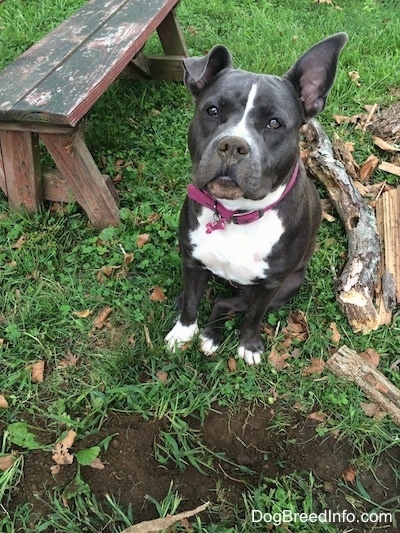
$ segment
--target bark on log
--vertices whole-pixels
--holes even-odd
[[[348,260],[339,278],[335,282],[336,297],[339,304],[354,332],[368,333],[378,328],[380,324],[378,314],[373,301],[374,291],[381,254],[381,249],[374,211],[365,202],[349,177],[342,163],[336,160],[334,156],[331,143],[319,122],[313,119],[303,130],[312,149],[305,164],[308,171],[324,185],[343,223],[348,239]]]
[[[364,392],[371,401],[379,405],[382,410],[386,411],[395,423],[400,426],[400,390],[396,387],[379,371],[369,364],[354,351],[344,345],[326,362],[327,367],[339,377],[355,382]]]

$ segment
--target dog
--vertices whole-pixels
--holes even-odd
[[[175,325],[164,339],[171,351],[181,348],[198,334],[198,310],[211,274],[227,280],[235,290],[232,296],[218,298],[214,301],[209,320],[200,336],[201,351],[206,355],[215,354],[223,339],[223,322],[230,313],[244,312],[240,328],[238,356],[251,365],[260,363],[264,347],[261,335],[261,324],[265,313],[285,305],[298,291],[304,279],[307,265],[314,251],[321,218],[320,200],[315,187],[308,178],[300,158],[299,129],[324,109],[327,97],[335,78],[338,58],[348,38],[346,33],[337,33],[316,44],[297,60],[284,76],[263,75],[233,68],[231,54],[226,47],[217,44],[205,57],[184,58],[184,84],[194,97],[195,113],[189,128],[188,142],[192,163],[192,179],[180,214],[179,238],[184,288],[181,300],[181,313]]]

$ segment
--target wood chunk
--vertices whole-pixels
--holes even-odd
[[[379,272],[382,286],[382,297],[384,301],[386,310],[391,312],[396,305],[400,303],[400,187],[383,193],[376,203],[376,213],[378,224],[378,229],[380,236],[383,251],[381,264]]]
[[[400,390],[379,371],[374,368],[355,352],[344,345],[326,362],[326,366],[339,377],[355,382],[364,392],[369,399],[378,405],[382,410],[386,411],[396,424],[400,426]]]
[[[331,144],[320,123],[314,119],[305,127],[305,134],[313,149],[306,163],[307,170],[325,186],[332,201],[342,220],[348,239],[348,261],[340,276],[335,282],[336,297],[351,326],[355,332],[369,333],[379,327],[380,322],[377,310],[374,305],[374,298],[377,273],[380,261],[380,243],[374,211],[370,206],[366,204],[354,185],[353,180],[349,177],[343,164],[335,159]]]

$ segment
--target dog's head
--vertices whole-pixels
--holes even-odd
[[[338,57],[347,40],[347,34],[339,33],[316,44],[301,57],[283,77],[257,74],[233,68],[231,54],[225,46],[215,46],[207,56],[184,59],[184,83],[194,97],[196,104],[195,115],[189,130],[189,147],[193,163],[192,180],[199,188],[206,189],[217,198],[239,201],[244,198],[251,201],[261,200],[287,180],[299,157],[298,136],[300,127],[324,109],[327,97],[334,81]]]

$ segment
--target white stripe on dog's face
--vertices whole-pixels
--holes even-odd
[[[253,144],[250,131],[247,126],[247,119],[250,112],[253,108],[258,88],[258,83],[253,83],[249,93],[244,112],[240,120],[236,125],[231,127],[224,131],[224,136],[235,136],[240,137],[247,141],[250,145]]]

